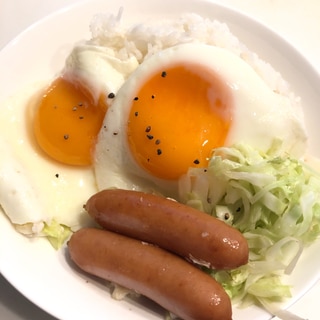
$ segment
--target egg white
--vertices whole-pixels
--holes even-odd
[[[127,124],[131,103],[139,89],[148,78],[156,72],[164,70],[169,66],[184,63],[197,63],[211,70],[222,79],[231,92],[234,102],[232,123],[225,143],[226,147],[239,142],[245,143],[265,151],[270,147],[275,137],[283,139],[285,150],[295,156],[302,156],[305,150],[307,136],[305,131],[301,109],[299,105],[293,105],[289,98],[272,91],[252,67],[238,56],[225,49],[203,44],[182,44],[160,51],[144,61],[130,76],[120,89],[111,107],[108,111],[104,120],[103,127],[99,134],[95,154],[95,171],[98,189],[114,187],[126,189],[141,190],[149,192],[158,192],[174,198],[177,194],[177,187],[178,181],[172,181],[156,178],[141,168],[136,162],[131,154],[127,139]]]
[[[102,92],[111,93],[116,93],[132,72],[137,68],[139,64],[136,57],[132,56],[125,59],[120,59],[114,56],[114,52],[110,49],[111,48],[84,43],[80,43],[74,47],[72,51],[66,60],[63,72],[64,75],[72,81],[76,81],[80,82],[82,86],[86,87],[93,96],[94,100],[98,100]]]

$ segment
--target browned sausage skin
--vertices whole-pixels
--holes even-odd
[[[158,247],[108,231],[94,228],[84,228],[73,234],[68,244],[71,259],[82,269],[91,274],[124,286],[152,299],[166,309],[185,320],[230,320],[232,316],[232,309],[230,299],[221,286],[211,277],[183,259]]]
[[[211,268],[222,269],[232,269],[248,263],[248,245],[246,240],[239,231],[223,222],[203,212],[171,200],[154,195],[141,192],[116,189],[111,189],[99,192],[91,197],[87,202],[85,207],[89,214],[105,229],[147,242],[152,243],[186,258],[194,262]]]

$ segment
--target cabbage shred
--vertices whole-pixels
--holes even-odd
[[[245,306],[258,303],[270,310],[273,302],[278,302],[291,296],[291,289],[290,285],[283,283],[283,275],[291,273],[304,247],[316,240],[320,233],[320,176],[304,162],[293,158],[281,151],[281,141],[276,141],[266,153],[242,144],[215,149],[207,169],[192,168],[180,181],[180,201],[204,211],[232,225],[243,233],[248,242],[249,248],[249,263],[234,270],[226,271],[205,269],[209,273],[219,281],[233,300]]]

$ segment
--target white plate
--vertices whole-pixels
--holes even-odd
[[[236,35],[263,59],[269,62],[291,83],[293,91],[302,97],[310,139],[310,150],[318,150],[314,154],[320,158],[320,147],[317,141],[317,127],[320,114],[317,104],[320,99],[319,87],[320,79],[318,75],[306,61],[289,44],[262,25],[238,12],[209,1],[199,0],[124,0],[118,1],[95,0],[85,2],[58,12],[37,23],[23,33],[0,52],[0,102],[26,84],[34,81],[53,77],[62,67],[66,56],[75,42],[89,36],[88,26],[93,14],[103,11],[117,13],[120,6],[124,6],[124,19],[131,21],[142,21],[147,17],[173,16],[182,12],[193,12],[228,23],[232,32]],[[163,310],[146,299],[135,301],[128,299],[118,302],[111,299],[107,288],[97,280],[78,273],[70,267],[65,248],[56,253],[44,239],[28,239],[18,234],[12,227],[4,215],[0,213],[0,271],[9,282],[34,303],[59,319],[129,319],[133,320],[144,319],[163,319]],[[320,269],[320,259],[315,260],[320,249],[319,241],[305,251],[294,273],[289,279],[293,285],[293,299],[289,302],[292,303],[302,296],[315,282],[319,277]],[[234,309],[234,320],[261,319],[269,319],[271,315],[257,307],[251,307],[243,310]]]

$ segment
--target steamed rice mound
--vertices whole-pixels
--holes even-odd
[[[259,58],[256,53],[251,51],[232,34],[226,24],[218,21],[205,18],[193,13],[189,13],[183,14],[173,19],[165,19],[149,21],[131,25],[124,24],[122,17],[122,10],[120,10],[117,16],[110,14],[98,14],[94,16],[90,25],[92,37],[87,43],[108,48],[110,55],[121,60],[125,60],[134,57],[141,63],[151,55],[162,50],[179,44],[188,43],[202,43],[227,49],[240,57],[250,65],[264,80],[270,88],[276,92],[291,97],[293,106],[300,104],[299,99],[290,91],[289,84],[284,80],[279,72],[275,71],[272,66]]]

